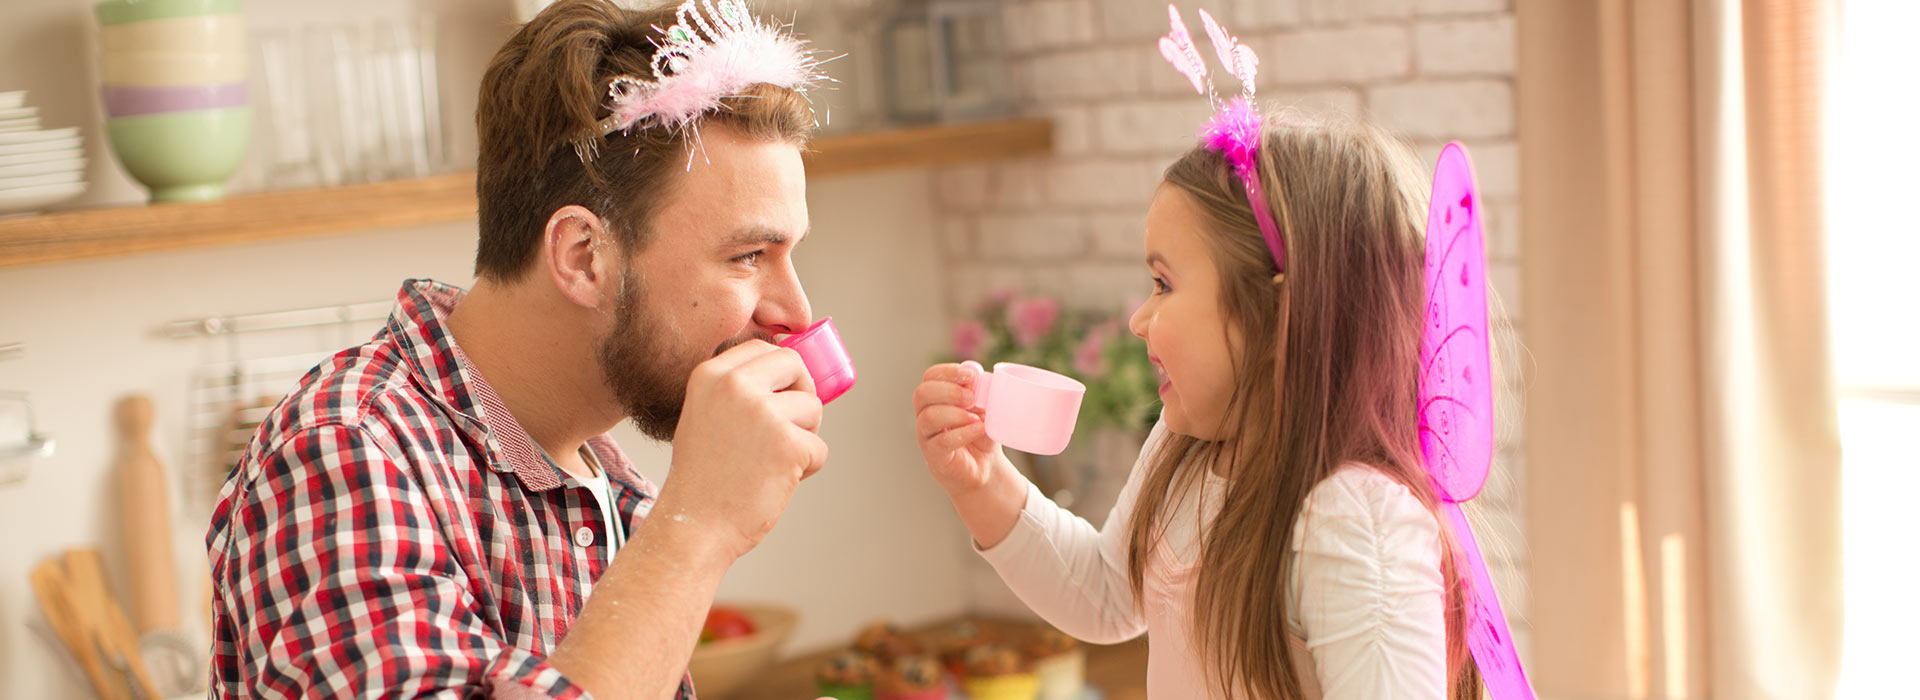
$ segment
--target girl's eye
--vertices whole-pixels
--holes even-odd
[[[733,261],[742,263],[751,266],[757,266],[766,251],[763,250],[758,250],[733,258]]]
[[[1154,289],[1154,294],[1160,294],[1170,291],[1169,287],[1166,283],[1163,278],[1156,276],[1152,278]]]

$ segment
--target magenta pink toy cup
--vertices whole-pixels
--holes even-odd
[[[974,408],[984,409],[987,436],[1006,446],[1037,455],[1054,455],[1063,451],[1071,439],[1085,387],[1082,383],[1064,375],[1030,366],[1006,362],[996,363],[992,372],[987,372],[978,362],[966,361],[961,365],[973,373]]]
[[[800,355],[815,386],[816,393],[823,404],[831,402],[849,390],[856,383],[857,375],[855,367],[830,317],[825,317],[804,331],[781,340],[779,346],[795,350]]]

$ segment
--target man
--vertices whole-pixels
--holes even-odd
[[[626,11],[605,0],[562,0],[521,29],[494,58],[480,85],[477,278],[470,293],[430,281],[407,281],[387,327],[366,345],[344,351],[311,372],[265,422],[223,489],[208,539],[216,589],[213,694],[218,697],[459,696],[645,698],[692,697],[685,669],[720,579],[778,520],[798,482],[822,468],[828,450],[817,434],[822,408],[799,357],[766,341],[807,328],[811,313],[790,256],[808,230],[801,156],[815,120],[797,84],[749,83],[683,123],[609,113],[609,90],[622,76],[648,82],[707,65],[668,61],[664,75],[653,70],[655,43],[678,21],[672,11]],[[605,433],[625,417],[673,448],[670,478],[660,490],[641,477]]]

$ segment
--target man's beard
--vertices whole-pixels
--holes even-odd
[[[700,363],[750,338],[772,339],[761,332],[725,341],[706,357],[676,357],[677,328],[639,305],[644,286],[630,266],[622,271],[621,286],[617,293],[614,326],[597,351],[597,357],[609,388],[640,431],[650,438],[664,442],[672,442],[684,406],[687,383],[693,369]]]
[[[621,273],[621,285],[617,293],[614,326],[598,348],[597,355],[610,390],[641,432],[656,441],[671,442],[684,404],[687,380],[696,361],[683,365],[673,356],[672,329],[664,327],[638,306],[638,300],[642,295],[642,285],[630,266]]]

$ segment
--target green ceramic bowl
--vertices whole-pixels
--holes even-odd
[[[241,0],[104,0],[95,4],[94,10],[99,25],[103,27],[149,20],[210,15],[242,14]]]
[[[106,132],[117,158],[131,176],[151,190],[153,202],[199,201],[222,198],[225,193],[225,183],[236,171],[244,158],[250,138],[251,114],[248,107],[191,110],[106,119]]]

